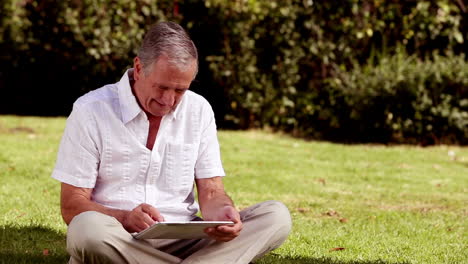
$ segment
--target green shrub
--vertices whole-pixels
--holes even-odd
[[[2,22],[0,29],[0,43],[9,43],[12,50],[18,52],[26,52],[29,56],[29,62],[33,63],[40,59],[40,55],[50,52],[55,52],[74,60],[76,64],[88,67],[100,74],[106,73],[110,70],[122,70],[115,67],[115,62],[130,61],[136,53],[144,33],[148,26],[158,21],[170,19],[178,19],[168,9],[173,7],[173,1],[165,0],[156,1],[144,0],[133,1],[125,0],[92,0],[70,1],[54,1],[50,0],[38,1],[7,0],[1,5]],[[11,59],[15,59],[12,55]]]
[[[464,41],[461,9],[451,1],[421,1],[417,2],[399,1],[386,2],[378,1],[343,1],[339,3],[318,1],[250,1],[233,3],[219,0],[205,1],[210,13],[210,20],[214,17],[222,26],[222,44],[218,54],[206,56],[218,84],[222,86],[229,101],[226,118],[243,128],[268,126],[303,136],[348,141],[352,140],[385,142],[392,140],[406,142],[433,137],[432,143],[443,137],[453,137],[453,141],[463,140],[463,117],[455,113],[448,118],[443,109],[458,109],[457,98],[467,98],[462,92],[455,97],[448,90],[454,85],[463,90],[463,80],[452,81],[449,76],[443,80],[429,76],[419,76],[427,82],[409,81],[383,89],[374,89],[368,94],[348,94],[333,80],[345,82],[342,78],[350,78],[346,85],[359,87],[366,81],[372,82],[373,87],[388,86],[387,79],[396,77],[379,74],[390,74],[386,59],[379,61],[380,57],[390,58],[390,54],[398,54],[398,47],[404,47],[403,51],[411,54],[410,61],[426,57],[434,52],[459,51]],[[437,107],[429,117],[427,108],[414,107],[419,111],[411,115],[406,105],[421,104],[427,93],[438,98]],[[446,71],[439,57],[425,61],[424,67]],[[452,57],[442,62],[446,64],[464,62],[460,67],[466,64],[463,57]],[[386,106],[390,98],[400,100],[401,110]],[[365,118],[360,108],[364,109],[367,104],[372,104],[376,107]],[[433,94],[439,86],[448,88],[442,95]],[[401,63],[393,66],[421,67],[422,61],[419,65]],[[375,63],[380,65],[380,72],[370,71]],[[419,115],[426,116],[414,120],[414,126],[407,123]],[[406,127],[400,124],[399,117],[406,121]],[[439,104],[440,96],[446,98]],[[395,70],[408,71],[403,67]],[[399,111],[403,111],[405,115],[399,116]],[[398,91],[386,91],[394,88]]]
[[[399,1],[384,2],[380,1],[343,1],[339,3],[327,1],[238,1],[234,3],[218,0],[210,0],[205,2],[209,10],[209,19],[215,18],[222,26],[222,37],[221,48],[217,54],[213,52],[207,57],[216,82],[223,87],[230,104],[225,117],[243,128],[269,126],[274,128],[320,138],[331,136],[348,136],[334,129],[347,126],[341,116],[347,113],[348,109],[343,108],[344,113],[339,112],[342,107],[336,104],[346,104],[334,95],[340,91],[326,91],[329,79],[338,78],[339,74],[368,63],[376,63],[379,57],[397,53],[397,47],[404,47],[407,52],[421,58],[433,52],[442,52],[460,49],[464,40],[461,10],[457,5],[449,1],[421,1],[417,2]],[[393,134],[393,131],[380,131],[384,134]],[[388,135],[380,135],[376,138],[388,138]]]
[[[166,10],[174,5],[173,1],[161,0],[157,2],[148,0],[129,1],[125,0],[39,1],[5,0],[0,5],[1,20],[0,31],[0,86],[4,87],[5,92],[0,103],[0,112],[35,115],[69,115],[74,100],[83,93],[97,88],[105,84],[118,81],[125,69],[131,65],[143,35],[149,25],[160,20],[176,20],[178,16]]]
[[[450,55],[445,57],[434,55],[430,59],[422,60],[414,56],[399,54],[394,56],[382,58],[377,65],[370,64],[362,66],[357,65],[349,72],[338,72],[337,77],[328,79],[326,89],[333,91],[344,104],[340,110],[335,112],[341,129],[357,140],[373,139],[373,141],[416,143],[430,144],[439,143],[468,143],[468,64],[464,55],[456,56]]]
[[[463,54],[468,33],[466,26],[467,20],[460,1],[439,0],[407,1],[358,0],[335,1],[290,0],[278,1],[256,0],[227,1],[221,0],[154,1],[148,0],[124,0],[42,1],[4,0],[0,6],[0,87],[7,87],[0,102],[0,111],[30,114],[68,114],[72,103],[79,95],[108,83],[117,81],[135,54],[144,32],[149,25],[160,20],[172,20],[179,22],[189,30],[200,51],[200,73],[194,89],[208,98],[214,107],[220,127],[245,128],[269,127],[298,135],[322,139],[378,141],[395,140],[405,142],[428,138],[431,133],[434,143],[441,138],[451,141],[463,139],[463,115],[466,92],[454,93],[445,90],[439,97],[435,87],[457,87],[458,91],[465,89],[463,77],[448,75],[442,78],[433,71],[435,76],[412,76],[424,79],[429,99],[404,85],[422,85],[420,81],[406,81],[400,84],[389,84],[387,67],[397,63],[391,54],[399,54],[398,47],[404,47],[403,52],[410,57],[399,59],[412,65],[426,57],[417,67],[441,68],[440,72],[448,72],[442,68],[449,64],[466,65],[466,58],[453,56],[443,59],[430,54]],[[362,78],[370,82],[370,86],[389,85],[398,91],[375,89],[379,94],[357,94],[355,99],[340,86],[355,87],[362,85]],[[366,105],[374,105],[376,109],[365,118],[361,116]],[[394,96],[401,96],[396,104],[402,107],[384,105]],[[405,105],[413,103],[418,104],[412,115]],[[349,107],[364,98],[373,102]],[[377,65],[382,72],[373,72],[373,65]],[[394,67],[411,67],[402,62]],[[57,103],[52,97],[62,98]],[[362,133],[372,128],[373,133]]]

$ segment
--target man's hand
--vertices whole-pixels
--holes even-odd
[[[235,208],[233,202],[225,192],[221,177],[212,177],[214,178],[196,179],[197,188],[198,190],[198,198],[203,218],[208,221],[231,221],[235,223],[234,227],[225,225],[205,229],[205,232],[213,239],[224,242],[230,241],[239,236],[242,229],[242,222],[239,213]]]
[[[236,224],[232,226],[226,225],[217,226],[217,227],[206,228],[205,231],[210,237],[218,241],[225,242],[231,241],[239,235],[242,228],[242,223],[240,219],[240,216],[238,212],[234,207],[227,205],[222,208],[218,211],[210,213],[213,214],[205,220],[210,221],[232,221]]]
[[[148,204],[141,204],[131,211],[112,209],[101,205],[91,200],[91,197],[93,189],[76,187],[68,184],[62,183],[61,188],[61,209],[63,218],[68,226],[74,217],[79,214],[86,211],[96,211],[116,218],[128,232],[138,232],[143,230],[154,224],[156,222],[163,222],[164,219],[157,209]]]
[[[126,214],[123,219],[122,224],[128,232],[139,232],[147,228],[152,225],[156,222],[163,222],[164,220],[163,216],[159,212],[156,208],[148,204],[143,203],[138,206],[131,211]]]

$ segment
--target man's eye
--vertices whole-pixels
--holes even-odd
[[[185,92],[185,90],[181,89],[176,89],[176,93],[177,93],[181,94]]]

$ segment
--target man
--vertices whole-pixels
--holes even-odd
[[[61,210],[64,221],[68,224],[67,250],[71,256],[70,263],[247,263],[280,246],[285,240],[291,229],[291,220],[287,208],[279,202],[270,201],[255,205],[239,212],[224,190],[222,178],[225,174],[221,162],[214,115],[208,101],[188,90],[198,70],[198,57],[196,47],[183,28],[173,22],[162,22],[152,27],[146,35],[134,63],[134,68],[127,71],[118,83],[104,86],[83,96],[76,101],[67,122],[52,177],[61,181]],[[135,240],[131,233],[142,231],[156,222],[173,221],[186,221],[195,219],[199,208],[194,195],[194,181],[197,188],[199,205],[204,220],[227,220],[235,222],[233,226],[219,226],[205,230],[210,239],[191,239],[183,240],[157,239]]]

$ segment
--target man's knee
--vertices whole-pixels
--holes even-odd
[[[71,255],[73,253],[69,251],[80,252],[86,251],[90,252],[99,251],[100,247],[108,243],[102,243],[111,239],[112,234],[112,230],[115,230],[116,226],[120,225],[117,220],[109,216],[93,211],[87,211],[75,216],[69,225],[67,233],[67,249]]]
[[[278,201],[271,200],[258,204],[253,207],[252,214],[255,217],[260,217],[262,225],[267,226],[276,231],[281,236],[286,236],[290,233],[292,226],[292,222],[290,214],[288,208],[282,203]]]
[[[266,201],[266,206],[269,211],[270,218],[271,224],[276,226],[286,235],[288,235],[291,230],[292,226],[292,222],[290,213],[287,207],[282,203],[278,201]]]

